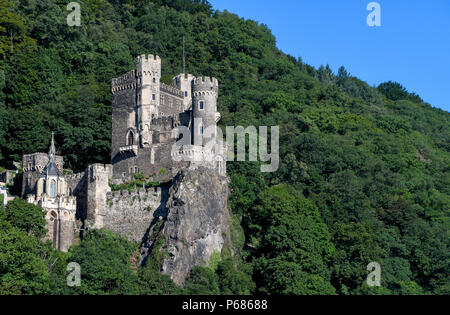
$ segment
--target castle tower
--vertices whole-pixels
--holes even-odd
[[[148,55],[142,55],[136,58],[136,71],[137,89],[136,93],[137,109],[137,128],[140,138],[140,143],[141,147],[148,147],[152,142],[150,131],[150,126],[152,119],[159,116],[160,94],[161,62],[160,56]]]
[[[191,109],[192,103],[192,86],[195,79],[195,78],[196,77],[191,74],[186,75],[184,74],[179,74],[178,76],[174,77],[173,81],[173,85],[183,92],[184,97],[183,102],[183,110],[186,111]]]
[[[87,218],[94,228],[103,228],[103,218],[106,214],[107,206],[107,194],[111,192],[111,189],[109,185],[109,180],[112,178],[113,172],[111,165],[96,164],[89,166],[87,172]]]
[[[216,138],[216,131],[217,113],[218,83],[217,78],[204,77],[206,78],[195,78],[192,89],[192,106],[193,120],[191,133],[193,137],[192,142],[195,145],[202,146],[206,145],[210,141]]]

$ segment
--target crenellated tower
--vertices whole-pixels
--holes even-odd
[[[204,77],[194,79],[192,89],[192,111],[193,115],[192,130],[191,129],[193,145],[204,146],[210,141],[216,138],[217,109],[218,87],[218,81],[216,78]]]
[[[160,96],[161,61],[160,56],[148,55],[142,55],[136,58],[136,77],[137,89],[136,93],[137,109],[137,131],[139,135],[139,143],[141,147],[147,147],[152,144],[152,136],[150,130],[151,121],[155,118],[159,116]]]

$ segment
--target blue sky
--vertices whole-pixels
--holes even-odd
[[[209,0],[215,10],[227,10],[247,19],[251,19],[267,25],[272,31],[277,40],[277,46],[284,52],[297,57],[302,57],[303,61],[316,67],[328,64],[336,73],[341,64],[353,75],[372,85],[391,80],[401,83],[408,91],[417,93],[427,102],[434,106],[450,111],[450,0],[377,0],[381,7],[381,27],[369,27],[366,22],[369,12],[365,9],[371,0],[246,0]]]

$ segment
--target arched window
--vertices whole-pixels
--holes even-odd
[[[134,145],[134,135],[133,131],[130,130],[128,133],[127,138],[127,145],[129,146]]]
[[[55,197],[56,195],[56,182],[55,180],[51,180],[50,185],[50,197]]]
[[[57,219],[57,215],[56,212],[52,211],[51,210],[50,215],[49,217],[50,221],[55,221]]]

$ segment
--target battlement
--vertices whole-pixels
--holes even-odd
[[[201,77],[195,79],[193,85],[193,96],[206,95],[210,95],[217,96],[218,90],[218,81],[216,78],[210,77]]]
[[[136,60],[136,67],[137,75],[139,76],[146,75],[150,74],[154,76],[159,76],[161,73],[161,59],[159,56],[155,56],[151,54],[149,55],[142,55],[137,57]]]
[[[218,88],[218,81],[216,78],[212,77],[199,77],[194,79],[194,90],[196,86],[211,86],[217,88]]]
[[[96,163],[89,166],[90,168],[95,170],[98,171],[104,171],[108,172],[112,169],[112,165],[108,164],[107,164]]]
[[[79,173],[70,175],[65,175],[66,182],[67,181],[74,181],[82,179],[85,175],[85,172],[81,172],[83,173]]]
[[[184,92],[175,87],[162,83],[160,85],[160,91],[170,94],[176,97],[183,98],[184,98]]]
[[[146,55],[147,54],[142,54],[136,58],[136,63],[154,62],[156,62],[155,61],[160,63],[161,62],[161,58],[157,55],[150,54]]]
[[[146,198],[144,197],[151,198],[160,198],[162,193],[162,191],[161,187],[154,187],[152,188],[147,188],[149,189],[144,188],[129,190],[131,191],[125,190],[121,190],[110,192],[107,193],[107,199],[116,199],[114,200],[122,199],[126,199],[131,197],[138,196],[141,198]]]
[[[23,155],[23,159],[28,159],[36,156],[37,157],[48,157],[48,154],[47,153],[37,152],[38,153],[28,154]]]
[[[112,176],[112,171],[113,173],[112,165],[108,164],[98,164],[98,163],[89,166],[89,172],[91,179],[99,180],[101,176],[102,177],[107,176],[107,178],[113,177]]]
[[[27,195],[27,201],[30,203],[36,204],[48,210],[55,209],[62,209],[70,211],[75,213],[76,209],[76,197],[70,196],[59,196],[52,198],[48,196],[45,192],[38,201],[35,194],[31,194]]]
[[[49,160],[49,154],[45,153],[38,152],[38,153],[23,155],[22,162],[22,167],[24,172],[38,171],[42,171],[43,169],[47,164]],[[63,164],[64,164],[62,156],[55,156],[55,160],[58,167],[61,171],[63,168]]]
[[[111,91],[114,93],[119,91],[131,89],[135,89],[136,87],[136,72],[137,71],[133,70],[128,72],[122,76],[121,77],[112,79],[111,84]]]
[[[183,74],[183,73],[178,75],[173,78],[173,85],[177,86],[177,85],[183,81],[185,82],[189,82],[195,80],[195,76],[194,76],[191,74]]]
[[[200,162],[198,163],[204,162],[208,162],[212,163],[212,162],[216,161],[219,156],[214,153],[214,150],[208,150],[201,146],[191,145],[185,145],[176,150],[171,153],[172,157],[175,161],[181,161]]]

